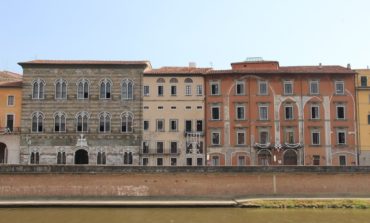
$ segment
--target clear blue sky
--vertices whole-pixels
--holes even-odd
[[[337,64],[345,66],[348,62],[355,68],[366,68],[370,63],[370,1],[366,0],[160,0],[94,0],[79,1],[80,0],[0,0],[0,70],[22,71],[16,62],[38,59],[86,59],[109,60],[151,60],[153,67],[168,66],[185,66],[192,60],[199,66],[210,66],[211,62],[215,68],[229,68],[231,62],[241,61],[248,57],[260,56],[265,59],[278,60],[282,66],[295,65]]]

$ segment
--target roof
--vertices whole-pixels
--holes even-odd
[[[17,87],[15,88],[19,87],[22,87],[22,83],[24,82],[20,81],[14,81],[12,82],[0,82],[0,88],[3,87]]]
[[[146,65],[150,67],[151,66],[149,61],[144,61],[146,60],[140,61],[120,61],[100,60],[31,60],[33,61],[21,62],[17,63],[22,66],[25,65]]]
[[[230,74],[235,73],[256,74],[270,74],[274,73],[281,74],[287,73],[285,74],[353,74],[357,73],[353,70],[340,66],[281,66],[276,70],[263,70],[257,69],[259,70],[234,70],[230,69],[226,70],[212,70],[206,73],[209,74],[223,74],[227,73]]]
[[[0,82],[9,81],[15,81],[20,80],[22,79],[22,75],[12,72],[8,71],[0,71]]]
[[[160,67],[162,68],[146,70],[144,73],[149,75],[152,74],[203,74],[213,69],[211,68],[206,68],[188,67]]]

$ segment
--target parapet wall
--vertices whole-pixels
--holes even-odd
[[[121,198],[134,196],[143,197],[182,197],[233,198],[261,196],[368,196],[370,192],[370,167],[361,166],[341,167],[323,167],[313,166],[275,167],[129,167],[107,166],[86,166],[16,165],[5,165],[0,167],[0,198],[49,197],[110,197]]]

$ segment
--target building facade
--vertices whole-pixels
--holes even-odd
[[[143,141],[141,153],[141,164],[146,165],[159,166],[163,165],[170,166],[198,166],[205,165],[205,155],[204,134],[205,126],[204,117],[205,113],[204,102],[205,98],[204,91],[204,79],[203,74],[209,68],[181,67],[163,67],[163,68],[148,70],[144,73],[143,100]]]
[[[22,94],[22,76],[11,72],[3,71],[5,72],[0,72],[0,164],[18,164],[20,151],[19,149],[20,145],[20,124],[21,116]]]
[[[358,138],[358,147],[360,151],[360,162],[359,160],[360,165],[370,165],[370,70],[368,69],[356,69],[357,74],[356,83],[357,112]]]
[[[20,150],[20,162],[24,164],[80,164],[139,165],[139,154],[142,137],[142,81],[143,71],[150,66],[149,62],[143,61],[64,61],[37,60],[19,63],[23,69],[23,100]]]
[[[355,88],[354,84],[355,72],[348,68],[337,66],[311,66],[281,67],[277,61],[248,61],[231,64],[232,70],[211,70],[205,76],[206,108],[207,153],[208,165],[354,165],[358,163],[357,157],[358,153],[356,144]]]

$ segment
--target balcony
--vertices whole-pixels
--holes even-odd
[[[16,127],[10,128],[6,127],[2,127],[1,129],[0,127],[0,135],[7,135],[16,134],[20,134],[21,130],[20,132],[21,128],[20,127]]]

